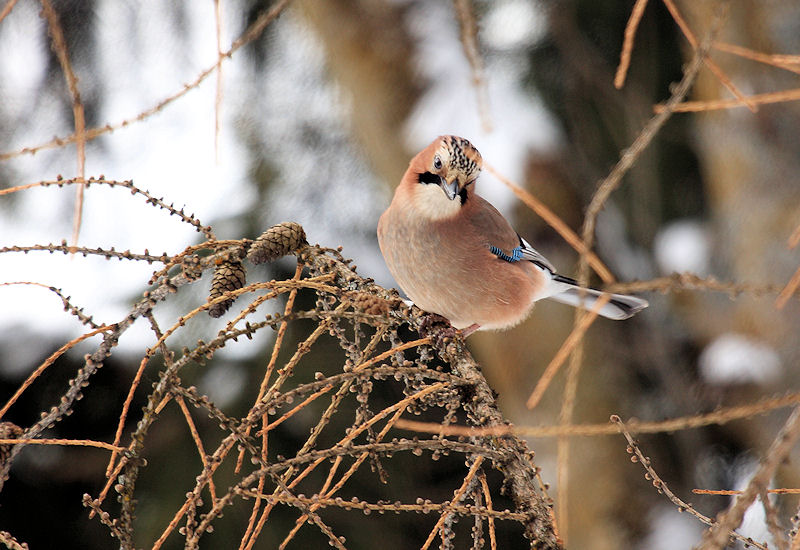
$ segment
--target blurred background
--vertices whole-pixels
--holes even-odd
[[[625,86],[617,90],[613,83],[633,2],[495,0],[456,3],[418,0],[295,0],[258,36],[215,65],[223,53],[272,3],[238,0],[153,3],[54,0],[89,128],[114,127],[86,144],[85,174],[133,182],[212,225],[218,238],[254,238],[270,225],[289,220],[303,224],[310,242],[343,247],[362,275],[395,287],[378,251],[375,227],[411,157],[440,133],[458,134],[471,140],[495,169],[539,198],[577,233],[594,191],[682,75],[694,51],[662,1],[648,3],[639,26]],[[729,283],[730,293],[701,288],[642,293],[652,306],[627,322],[597,321],[585,339],[573,423],[604,423],[611,414],[651,421],[693,415],[772,396],[798,387],[800,309],[795,299],[779,310],[774,300],[800,263],[786,242],[800,223],[800,109],[795,101],[762,104],[755,114],[745,107],[673,115],[616,190],[598,218],[595,250],[620,281],[646,280],[684,272]],[[702,524],[678,512],[630,463],[621,436],[571,437],[568,456],[553,437],[528,440],[564,514],[560,524],[570,548],[681,548],[699,540]],[[72,98],[37,1],[5,2],[0,25],[0,189],[79,174],[75,143],[37,148],[74,132]],[[106,548],[114,545],[106,530],[79,505],[82,492],[97,493],[106,458],[95,450],[29,447],[20,456],[0,497],[0,526],[37,548]],[[669,487],[709,516],[727,506],[729,497],[691,495],[691,488],[734,489],[745,483],[786,417],[786,409],[718,426],[641,436],[641,445]],[[559,424],[566,377],[561,372],[533,412],[524,407],[532,388],[571,330],[575,312],[559,304],[541,303],[527,322],[505,333],[477,333],[468,342],[510,421],[523,426]],[[798,89],[798,58],[774,66],[730,53],[729,43],[767,54],[800,54],[800,6],[793,2],[732,1],[710,56],[744,95]],[[56,254],[0,253],[0,282],[33,281],[56,286],[103,324],[122,319],[147,286],[152,266]],[[53,294],[36,287],[0,286],[0,401],[4,402],[38,363],[84,329]],[[91,185],[85,193],[78,245],[174,254],[202,240],[199,234],[123,190]],[[75,188],[32,188],[0,199],[0,247],[58,243],[73,233]],[[134,326],[93,384],[95,406],[56,426],[60,435],[110,440],[141,351],[153,342],[146,328]],[[258,340],[223,349],[196,377],[196,384],[224,409],[239,409],[260,381],[268,342]],[[575,276],[579,257],[569,245],[490,174],[483,174],[477,186],[562,273]],[[91,345],[85,344],[58,361],[57,368],[3,418],[27,427],[57,399]],[[697,39],[707,36],[718,1],[675,2]],[[702,101],[734,98],[713,72],[703,66],[688,99]],[[469,23],[462,6],[472,9],[479,56],[470,58],[460,34]],[[744,534],[769,541],[761,506],[754,506]],[[157,502],[165,477],[153,475],[140,481],[143,502]],[[398,548],[420,546],[406,524],[385,535]],[[798,487],[800,474],[792,461],[780,470],[775,487]],[[785,522],[797,509],[797,497],[784,495],[774,502]],[[260,271],[263,278],[290,276],[293,263],[285,260]],[[182,295],[175,310],[204,301],[205,286]],[[157,534],[164,524],[155,505],[141,521]],[[438,465],[408,481],[435,483]],[[173,446],[166,420],[155,440]],[[186,437],[174,453],[191,456],[191,440]],[[190,343],[200,328],[179,335]]]

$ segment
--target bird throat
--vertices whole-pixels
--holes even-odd
[[[463,202],[466,198],[466,190],[459,191],[459,198],[451,200],[447,197],[442,189],[438,185],[430,184],[420,184],[414,186],[412,194],[415,210],[420,217],[430,220],[441,220],[453,217],[459,213]]]

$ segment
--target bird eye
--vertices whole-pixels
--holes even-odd
[[[440,157],[437,154],[434,158],[433,162],[433,166],[436,170],[440,170],[442,168],[443,164]]]

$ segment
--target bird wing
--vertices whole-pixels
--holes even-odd
[[[471,210],[467,213],[467,219],[471,220],[472,225],[490,247],[498,247],[507,254],[518,248],[521,254],[520,259],[531,261],[540,268],[555,274],[555,267],[529,243],[516,232],[502,214],[490,203],[477,194],[473,194],[466,203]]]
[[[555,274],[555,268],[545,257],[536,250],[523,238],[517,234],[522,252],[522,259],[528,260],[545,269],[549,270],[551,274]]]

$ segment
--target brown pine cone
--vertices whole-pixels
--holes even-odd
[[[274,260],[283,256],[293,253],[307,244],[306,236],[302,226],[294,222],[284,222],[273,226],[256,239],[250,248],[247,255],[248,260],[254,264],[258,264]]]
[[[235,260],[227,259],[219,262],[216,266],[214,270],[209,298],[210,301],[221,296],[226,292],[236,290],[245,286],[246,277],[245,268],[240,260]],[[208,311],[209,315],[216,318],[222,316],[230,307],[234,300],[230,299],[214,304]]]

